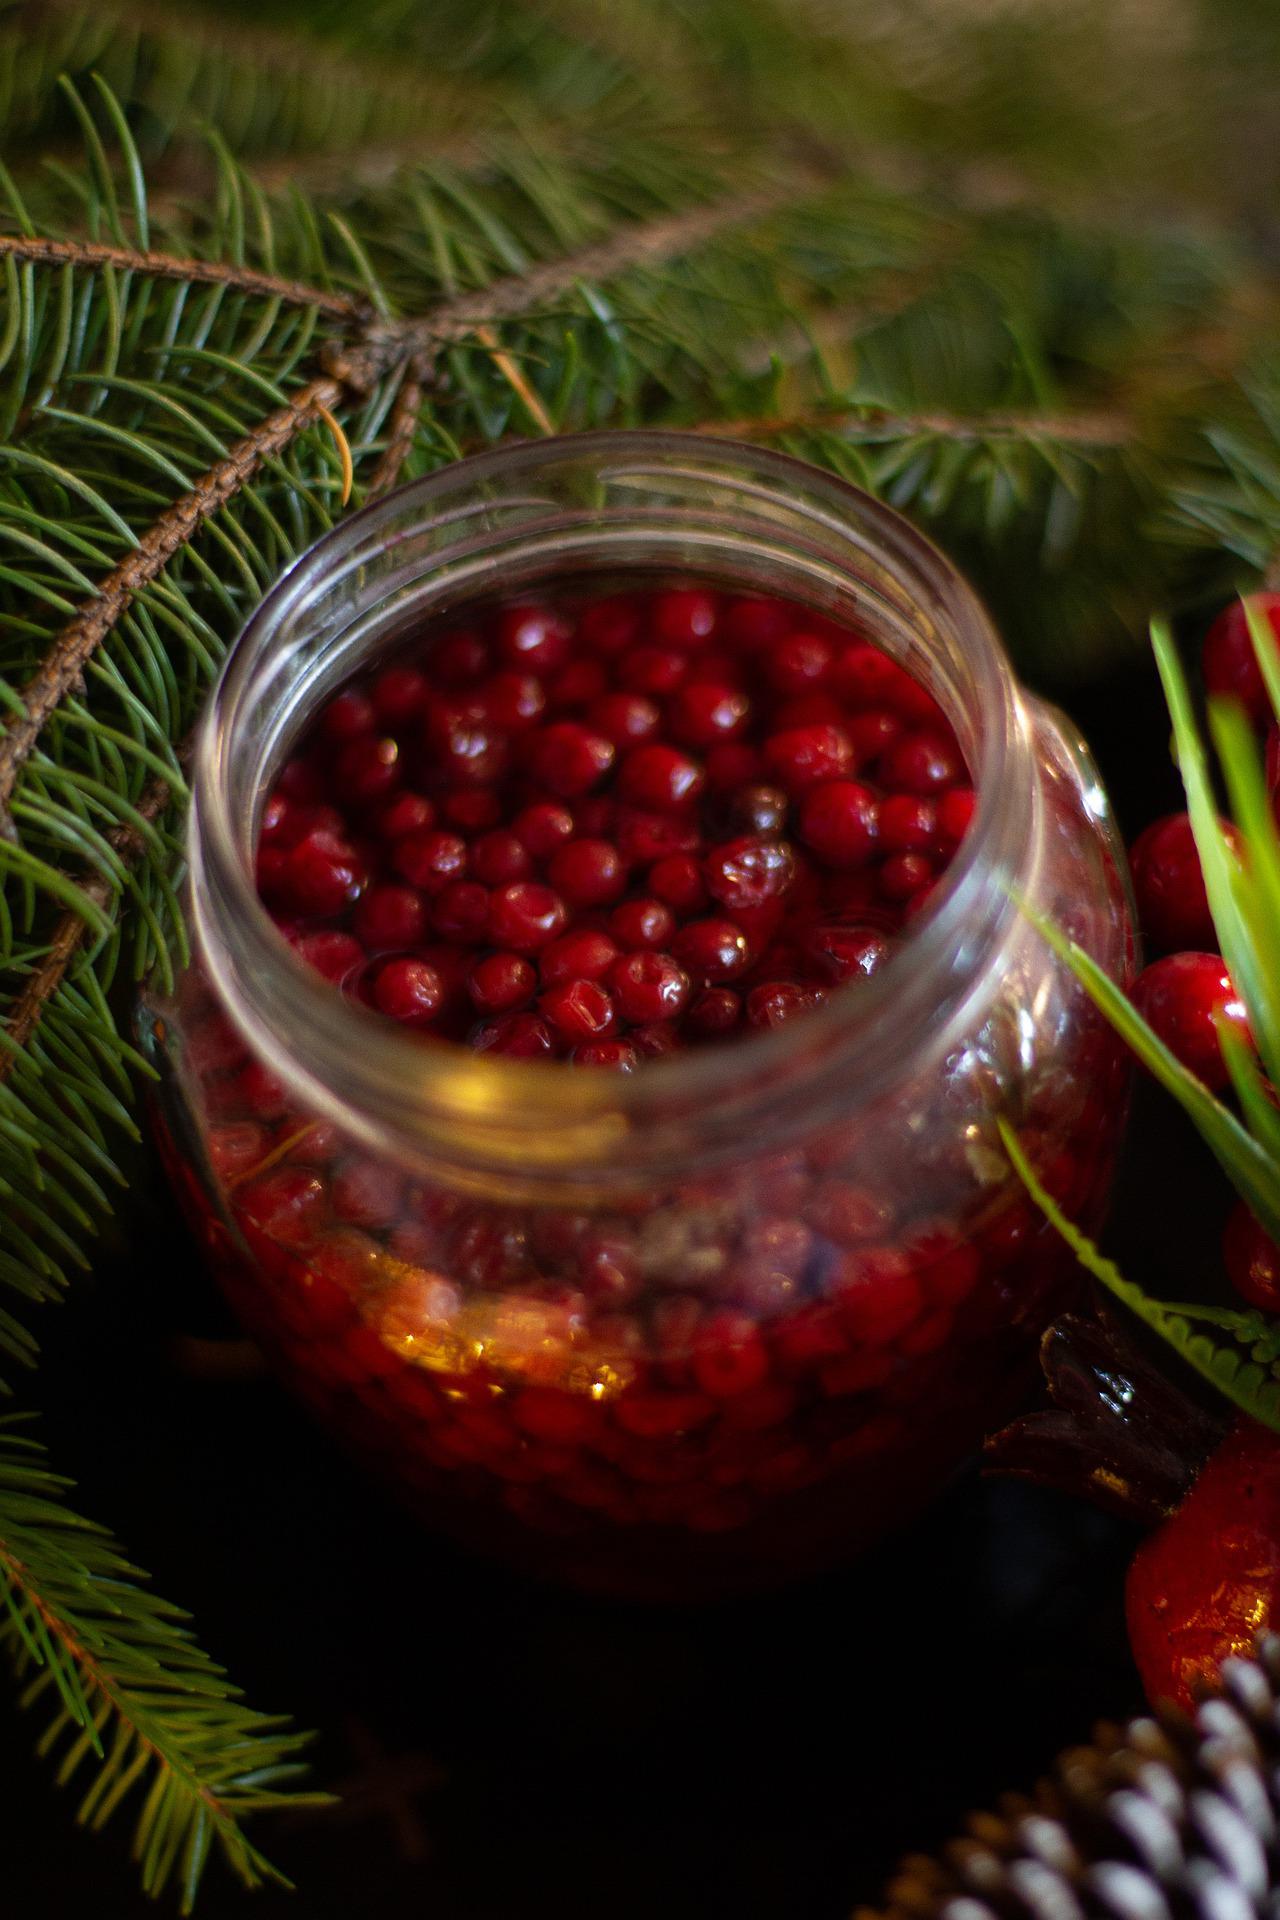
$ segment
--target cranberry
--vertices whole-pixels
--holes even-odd
[[[705,775],[698,763],[670,746],[650,744],[633,749],[623,761],[619,776],[619,791],[625,799],[637,806],[661,812],[677,810],[697,798],[705,782]]]
[[[652,605],[652,626],[655,637],[668,644],[681,647],[696,647],[712,637],[717,627],[718,611],[716,599],[711,593],[700,589],[675,589],[655,595]]]
[[[879,767],[880,778],[885,785],[904,793],[919,795],[933,794],[963,778],[965,769],[955,744],[940,733],[921,730],[904,734],[888,746],[880,756]]]
[[[587,721],[596,732],[620,748],[641,744],[652,739],[658,730],[661,718],[660,710],[654,702],[636,693],[616,692],[607,694],[595,701],[588,710]]]
[[[611,656],[625,652],[638,636],[642,622],[641,607],[637,600],[629,596],[615,596],[594,601],[583,609],[579,618],[579,634],[584,643],[596,653]]]
[[[534,883],[518,882],[494,892],[490,902],[489,931],[493,943],[523,953],[533,952],[549,944],[564,928],[567,916],[563,901],[551,889]]]
[[[772,1028],[785,1025],[798,1016],[822,1006],[825,997],[822,991],[793,981],[762,983],[751,990],[746,1003],[746,1017],[749,1025],[759,1028]]]
[[[504,773],[510,757],[508,734],[487,722],[475,708],[475,703],[441,699],[432,703],[427,712],[425,731],[427,751],[442,764],[451,781],[469,785],[480,785],[497,779]]]
[[[853,748],[856,766],[861,769],[870,766],[903,731],[903,721],[887,710],[873,709],[851,714],[845,724]]]
[[[1208,631],[1203,645],[1202,664],[1206,690],[1212,695],[1234,698],[1242,703],[1252,721],[1260,727],[1272,718],[1270,701],[1249,630],[1244,601],[1235,600],[1219,614]],[[1280,639],[1280,594],[1268,592],[1252,595],[1248,604],[1265,617],[1273,633]]]
[[[795,859],[792,849],[784,841],[749,835],[714,847],[702,863],[707,887],[713,897],[732,912],[759,907],[779,897],[790,885],[795,873]]]
[[[544,674],[563,666],[569,654],[570,630],[566,622],[552,610],[531,605],[506,608],[500,615],[498,623],[498,651],[504,662],[523,671]]]
[[[384,667],[375,677],[369,691],[376,721],[385,727],[399,727],[417,718],[425,707],[429,694],[429,684],[426,674],[416,667],[405,664]]]
[[[833,650],[830,643],[819,635],[797,630],[777,642],[770,652],[766,670],[768,680],[775,691],[781,694],[803,694],[823,682],[831,666]]]
[[[701,843],[701,835],[695,822],[688,817],[629,808],[619,809],[615,824],[615,839],[624,858],[633,865],[647,865],[671,853],[694,851]]]
[[[397,783],[400,776],[398,743],[394,738],[369,735],[348,742],[341,748],[335,763],[335,776],[339,792],[345,801],[361,806],[383,799]]]
[[[391,842],[429,828],[436,824],[436,809],[432,802],[423,795],[412,792],[401,792],[385,803],[375,816],[376,831],[384,841]]]
[[[814,788],[805,796],[800,808],[799,829],[801,839],[827,864],[840,869],[860,866],[870,857],[876,845],[879,826],[879,811],[875,797],[868,787],[850,780],[831,780]]]
[[[938,835],[938,811],[932,800],[903,793],[889,793],[879,804],[879,840],[884,851],[891,854],[928,852],[935,845]]]
[[[357,905],[352,923],[355,934],[369,952],[378,952],[413,947],[421,940],[426,926],[426,905],[423,895],[413,887],[391,883],[378,883],[368,889]]]
[[[682,1011],[690,991],[689,977],[670,955],[642,951],[623,956],[612,967],[608,976],[618,1010],[624,1019],[632,1023],[648,1022],[676,1015]]]
[[[609,1068],[619,1071],[633,1071],[639,1063],[635,1050],[628,1042],[614,1039],[606,1039],[586,1043],[576,1048],[571,1057],[574,1064]]]
[[[363,962],[365,955],[359,940],[341,930],[306,932],[293,938],[291,942],[299,957],[333,984],[344,984]]]
[[[673,648],[649,645],[634,648],[621,664],[618,677],[623,687],[639,695],[661,696],[669,694],[682,684],[688,675],[689,663],[685,654]]]
[[[725,1309],[709,1315],[696,1341],[692,1357],[694,1376],[701,1390],[717,1400],[746,1392],[760,1385],[769,1372],[768,1352],[753,1321],[745,1315]]]
[[[852,769],[853,751],[848,736],[841,727],[823,723],[813,723],[775,733],[764,742],[765,763],[780,785],[790,793],[800,793],[823,782],[837,780]]]
[[[704,989],[689,1008],[686,1025],[694,1032],[708,1036],[718,1036],[732,1031],[742,1021],[743,1009],[740,995],[728,987]]]
[[[673,695],[667,710],[667,722],[672,738],[681,745],[701,750],[727,739],[741,731],[750,710],[747,695],[739,689],[721,684],[699,682],[685,685]]]
[[[376,716],[373,704],[369,697],[358,688],[347,688],[340,692],[326,704],[319,717],[318,730],[326,739],[334,743],[345,742],[372,731],[376,723]]]
[[[898,853],[885,860],[879,870],[878,887],[882,896],[891,901],[908,902],[929,886],[934,876],[932,864],[924,855],[917,853]]]
[[[296,911],[327,917],[340,912],[357,898],[364,884],[365,874],[363,864],[350,844],[332,832],[320,830],[306,834],[286,855],[282,872],[282,892]]]
[[[1245,1204],[1241,1202],[1234,1207],[1228,1220],[1223,1239],[1223,1257],[1228,1275],[1236,1290],[1248,1304],[1270,1315],[1280,1314],[1280,1248],[1266,1233]]]
[[[718,985],[734,980],[749,967],[752,958],[747,936],[732,920],[709,918],[689,923],[672,940],[672,953],[693,978],[703,985]]]
[[[952,787],[937,802],[937,813],[939,836],[946,847],[953,848],[959,844],[971,824],[976,806],[976,795],[970,787]]]
[[[745,597],[731,600],[724,614],[723,624],[726,635],[744,651],[752,652],[783,636],[791,627],[794,617],[792,609],[783,602],[764,598]]]
[[[310,1244],[321,1230],[328,1203],[328,1195],[324,1184],[313,1168],[278,1166],[239,1186],[236,1192],[237,1209],[263,1234],[283,1246],[304,1247]]]
[[[598,906],[615,902],[626,888],[627,871],[618,848],[608,840],[599,838],[582,838],[566,842],[551,856],[548,866],[548,880],[569,905],[575,907]]]
[[[537,973],[528,959],[512,952],[495,952],[477,962],[471,972],[468,984],[471,997],[477,1009],[483,1013],[493,1014],[515,1010],[526,1006],[533,997],[537,983]]]
[[[669,907],[662,901],[649,897],[624,902],[614,909],[608,925],[614,937],[624,948],[660,948],[666,945],[675,929],[675,919]]]
[[[463,833],[478,833],[497,825],[502,817],[502,803],[495,789],[482,785],[454,790],[446,795],[442,803],[444,818],[449,826]]]
[[[475,881],[464,880],[449,883],[434,899],[431,912],[432,926],[442,939],[459,944],[472,944],[483,940],[488,926],[491,896],[487,888]]]
[[[619,956],[618,945],[604,933],[588,929],[564,934],[542,950],[539,959],[539,970],[544,984],[552,985],[577,978],[596,980],[603,977]]]
[[[587,793],[603,778],[613,764],[615,749],[612,742],[575,721],[561,721],[545,726],[530,738],[529,767],[540,784],[560,798],[573,798]]]
[[[1207,949],[1216,945],[1217,937],[1209,907],[1202,870],[1189,817],[1184,811],[1155,820],[1139,835],[1130,851],[1130,864],[1142,928],[1156,947],[1166,949]]]
[[[435,829],[408,835],[393,844],[392,863],[397,873],[427,894],[435,894],[451,881],[464,877],[470,859],[466,843],[459,836]]]
[[[440,978],[432,968],[422,961],[410,958],[397,958],[384,963],[373,982],[373,999],[378,1010],[401,1023],[412,1025],[424,1024],[434,1018],[443,1004],[444,993]]]
[[[870,643],[855,643],[844,650],[833,665],[831,678],[834,689],[856,706],[886,709],[917,724],[939,717],[936,702],[905,668]]]
[[[481,1025],[473,1035],[471,1043],[476,1052],[494,1051],[517,1057],[530,1059],[548,1057],[555,1052],[555,1044],[551,1029],[544,1020],[531,1013],[521,1011],[504,1014]]]
[[[1230,1022],[1242,1039],[1247,1038],[1247,1013],[1218,954],[1182,951],[1152,963],[1142,972],[1134,988],[1133,999],[1140,1012],[1181,1063],[1213,1089],[1224,1087],[1229,1077],[1221,1049],[1216,1021]]]
[[[691,915],[707,904],[707,895],[698,861],[691,854],[675,853],[655,862],[648,874],[647,883],[652,895],[672,909],[674,913],[682,917]]]
[[[759,779],[762,768],[761,758],[756,748],[740,740],[723,740],[715,743],[706,750],[704,765],[708,786],[713,793],[727,795]]]
[[[888,960],[893,944],[885,934],[875,928],[837,925],[820,925],[807,930],[804,940],[804,951],[824,977],[836,983],[873,975]]]
[[[572,814],[562,807],[549,802],[537,802],[518,812],[512,823],[512,830],[531,855],[538,859],[546,859],[565,841],[574,837],[575,825]]]
[[[609,993],[595,981],[584,979],[566,981],[550,988],[541,995],[539,1010],[566,1042],[577,1044],[606,1036],[614,1023],[614,1005]]]
[[[453,689],[469,687],[489,669],[491,662],[490,648],[482,634],[469,628],[442,635],[430,655],[430,678],[435,685]]]
[[[491,724],[512,733],[521,731],[537,723],[546,708],[546,695],[541,681],[534,675],[511,670],[498,672],[484,684],[482,694],[485,716]]]
[[[532,870],[532,860],[528,848],[516,834],[508,829],[494,828],[480,835],[471,848],[470,865],[475,877],[487,886],[501,886],[527,877]]]

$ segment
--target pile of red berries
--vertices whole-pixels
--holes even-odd
[[[684,587],[494,608],[344,687],[315,718],[264,809],[258,863],[259,889],[302,956],[352,995],[416,1032],[511,1055],[631,1069],[645,1057],[785,1022],[822,1004],[830,988],[874,973],[930,894],[970,823],[975,799],[953,731],[933,697],[902,668],[856,633],[793,604]]]
[[[1216,1092],[1226,1087],[1230,1079],[1220,1043],[1220,1023],[1227,1022],[1248,1039],[1247,1013],[1221,957],[1190,821],[1185,812],[1159,818],[1137,837],[1129,855],[1141,925],[1149,945],[1163,953],[1141,973],[1133,994],[1141,1013],[1178,1058]],[[1266,765],[1273,796],[1280,800],[1280,740],[1242,603],[1236,601],[1217,617],[1206,636],[1201,659],[1206,692],[1238,701],[1259,731],[1266,729]],[[1271,1312],[1280,1311],[1280,1253],[1242,1204],[1233,1213],[1224,1242],[1225,1263],[1234,1284],[1248,1302]],[[1280,594],[1262,593],[1251,601],[1280,638]]]

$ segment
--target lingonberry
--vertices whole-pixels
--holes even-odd
[[[794,619],[794,612],[785,602],[764,598],[743,597],[730,600],[723,617],[724,635],[748,655],[782,636],[790,629]]]
[[[819,722],[779,731],[766,738],[763,749],[765,763],[771,774],[788,793],[799,793],[825,782],[836,780],[851,770],[853,763],[853,750],[847,733],[839,726]]]
[[[1222,1246],[1224,1262],[1228,1276],[1236,1290],[1248,1304],[1270,1315],[1280,1314],[1280,1247],[1266,1233],[1244,1202],[1239,1202],[1233,1209],[1224,1232]]]
[[[622,687],[636,694],[657,697],[670,694],[684,682],[689,672],[689,657],[681,651],[667,646],[643,645],[633,649],[620,664],[618,678]]]
[[[482,785],[457,788],[445,794],[442,803],[443,817],[448,826],[464,834],[476,834],[499,824],[503,816],[502,802],[495,788]]]
[[[648,873],[646,884],[651,894],[666,905],[681,919],[696,913],[707,904],[707,893],[699,863],[692,854],[676,853],[668,855],[653,864]]]
[[[661,813],[677,810],[696,800],[705,783],[705,774],[699,763],[672,747],[657,742],[633,748],[626,756],[621,765],[618,782],[619,792],[625,800],[638,807]]]
[[[1229,1077],[1219,1038],[1219,1021],[1233,1028],[1243,1041],[1248,1037],[1247,1012],[1219,955],[1209,953],[1181,952],[1160,959],[1145,968],[1134,987],[1133,999],[1140,1012],[1178,1060],[1214,1090],[1225,1085]]]
[[[903,734],[884,749],[879,758],[879,776],[884,784],[906,794],[926,795],[938,792],[963,778],[965,768],[955,744],[941,733],[921,729]]]
[[[713,794],[728,795],[759,779],[762,771],[761,756],[755,747],[742,740],[726,740],[714,743],[705,751],[704,766],[708,788]]]
[[[730,1032],[740,1024],[743,1016],[743,1007],[740,995],[731,988],[721,987],[704,989],[690,1005],[687,1017],[687,1026],[692,1032],[709,1037],[717,1037]]]
[[[696,647],[710,639],[716,630],[718,609],[715,597],[706,590],[696,589],[675,589],[655,595],[652,605],[651,620],[653,633],[661,641],[676,647]]]
[[[622,948],[664,948],[675,929],[675,917],[667,904],[648,895],[622,903],[613,910],[609,920],[609,930]]]
[[[879,811],[879,839],[882,848],[887,854],[928,852],[935,846],[939,834],[938,809],[931,800],[905,793],[890,793],[882,800]]]
[[[488,927],[491,894],[488,889],[477,881],[461,880],[447,884],[434,899],[431,906],[431,923],[434,930],[441,938],[451,943],[472,945],[484,939]]]
[[[603,695],[592,703],[585,718],[592,729],[619,748],[642,744],[650,740],[657,734],[661,721],[661,712],[655,702],[638,693],[614,692]]]
[[[484,684],[481,695],[486,717],[491,724],[511,733],[519,732],[536,724],[543,715],[547,702],[543,683],[536,675],[509,669],[495,674]]]
[[[552,709],[560,712],[579,711],[587,706],[604,692],[608,679],[604,665],[598,661],[579,655],[554,675],[548,685],[547,696]]]
[[[296,933],[290,941],[296,953],[326,979],[335,984],[344,985],[364,962],[365,952],[360,940],[341,930],[319,930]],[[357,914],[370,896],[366,895],[357,909]]]
[[[607,839],[585,837],[568,841],[551,855],[547,870],[548,880],[570,907],[594,907],[614,903],[626,889],[627,870],[617,846]]]
[[[498,951],[489,954],[474,965],[469,976],[468,985],[472,1001],[479,1012],[490,1014],[512,1011],[525,1007],[533,997],[537,984],[537,973],[529,959],[511,952]]]
[[[1211,626],[1203,643],[1202,666],[1206,689],[1211,695],[1230,697],[1242,703],[1254,724],[1261,726],[1272,718],[1270,702],[1251,636],[1244,601],[1236,600],[1223,609]],[[1248,603],[1269,624],[1273,634],[1280,638],[1280,593],[1266,592],[1251,596]]]
[[[489,912],[489,933],[493,944],[508,947],[522,953],[534,952],[547,945],[564,930],[567,918],[564,901],[548,887],[528,882],[518,882],[495,891],[491,898]]]
[[[358,687],[350,687],[341,691],[328,702],[319,715],[317,730],[326,740],[336,743],[348,741],[371,731],[376,723],[375,709],[369,696]]]
[[[325,917],[337,914],[357,900],[365,881],[365,868],[354,848],[335,833],[321,829],[307,834],[286,853],[280,877],[280,890],[290,906],[299,912]]]
[[[678,932],[671,944],[672,954],[698,983],[705,986],[724,984],[738,978],[749,966],[752,956],[746,935],[734,921],[721,918],[707,918],[689,923]]]
[[[383,841],[390,842],[430,828],[436,823],[436,809],[430,798],[415,792],[402,791],[386,802],[374,815],[373,827]]]
[[[884,709],[872,709],[867,711],[851,713],[846,722],[846,729],[853,749],[856,768],[860,770],[871,767],[890,744],[902,735],[904,724],[900,717]]]
[[[816,634],[798,630],[779,640],[769,651],[765,672],[770,685],[778,694],[803,694],[819,686],[828,674],[833,658],[831,642]]]
[[[430,685],[427,675],[419,668],[407,663],[389,665],[375,674],[370,687],[370,697],[376,722],[384,726],[394,728],[413,721],[422,712],[429,696]]]
[[[499,616],[497,638],[499,656],[507,664],[523,671],[545,674],[561,667],[569,656],[571,632],[567,622],[551,609],[529,605],[506,608]]]
[[[700,682],[685,685],[672,696],[667,708],[667,724],[672,738],[682,746],[703,750],[730,738],[742,730],[749,712],[749,702],[746,694],[740,689],[720,684]]]
[[[868,860],[875,848],[879,829],[879,807],[875,796],[867,785],[849,780],[833,779],[815,787],[804,796],[799,812],[799,831],[801,839],[824,863],[837,868],[854,868]]]
[[[441,636],[430,656],[429,664],[430,678],[434,686],[458,689],[470,686],[488,670],[491,664],[491,648],[484,635],[474,629],[459,629]]]
[[[976,795],[968,786],[954,786],[941,796],[937,804],[938,834],[945,848],[952,849],[960,843],[971,824],[976,807]]]
[[[517,812],[512,822],[512,831],[535,859],[546,859],[564,842],[572,838],[575,832],[574,816],[562,806],[546,801],[534,803]]]
[[[640,631],[643,617],[640,604],[634,597],[618,595],[592,601],[580,611],[578,627],[579,635],[585,645],[598,654],[608,657],[625,652],[635,641]]]
[[[789,980],[763,983],[753,988],[746,1000],[746,1020],[751,1027],[765,1029],[783,1026],[799,1016],[810,1012],[821,1006],[825,997],[821,989],[806,986],[796,981]]]
[[[571,1058],[573,1063],[578,1065],[602,1067],[625,1072],[634,1071],[639,1062],[635,1049],[626,1040],[606,1039],[586,1043],[575,1048]]]
[[[385,963],[375,977],[372,990],[375,1007],[390,1018],[407,1025],[425,1024],[434,1018],[443,1004],[443,988],[438,974],[423,961],[410,958],[396,958]]]
[[[388,796],[400,778],[398,741],[391,737],[371,734],[349,741],[340,749],[334,764],[335,789],[345,803],[363,807]]]
[[[539,956],[539,972],[545,985],[552,985],[577,978],[597,980],[603,977],[619,956],[619,946],[605,933],[592,929],[580,929],[563,935],[544,948]]]
[[[429,895],[437,893],[450,882],[465,877],[469,861],[467,843],[457,835],[437,829],[428,829],[405,836],[394,843],[391,850],[391,862],[396,872],[411,884]]]
[[[1165,816],[1151,823],[1136,839],[1130,851],[1130,863],[1142,930],[1157,949],[1207,949],[1216,945],[1216,933],[1208,903],[1204,879],[1189,816],[1185,812]]]
[[[546,1022],[530,1012],[518,1011],[505,1014],[484,1023],[474,1031],[471,1043],[476,1052],[491,1051],[527,1059],[546,1057],[554,1053],[555,1043],[551,1029]]]
[[[615,1018],[614,1004],[609,992],[596,981],[585,979],[568,980],[547,989],[539,999],[539,1010],[566,1042],[573,1045],[604,1037],[612,1028]]]
[[[822,923],[805,931],[802,948],[822,977],[835,983],[871,976],[882,967],[892,952],[892,942],[886,934],[874,928]]]
[[[357,904],[352,923],[355,934],[366,950],[374,953],[415,947],[422,939],[427,923],[426,902],[422,893],[410,886],[381,881],[370,887]]]
[[[608,979],[618,1011],[628,1023],[638,1024],[675,1016],[683,1010],[690,993],[689,976],[671,955],[640,950],[620,957],[609,970]]]
[[[793,850],[786,842],[758,834],[738,838],[715,847],[705,857],[702,868],[708,890],[714,899],[732,912],[760,907],[784,894],[794,878],[796,866]]]
[[[491,887],[505,885],[528,877],[532,870],[533,862],[529,849],[518,835],[509,829],[493,828],[479,836],[471,847],[470,868],[476,879]]]
[[[575,721],[562,721],[540,728],[530,739],[528,764],[533,775],[543,787],[560,798],[575,798],[588,793],[608,772],[614,761],[615,749],[613,742]]]
[[[889,856],[882,864],[877,875],[878,889],[884,898],[890,901],[907,903],[929,886],[934,876],[933,865],[925,855],[918,853],[900,853]]]

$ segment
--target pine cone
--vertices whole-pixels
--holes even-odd
[[[1053,1777],[1028,1798],[1008,1796],[999,1811],[971,1817],[967,1835],[950,1843],[941,1859],[910,1857],[890,1885],[883,1920],[1096,1920],[1244,1920],[1280,1911],[1280,1636],[1265,1636],[1254,1660],[1230,1659],[1223,1664],[1218,1691],[1203,1698],[1192,1721],[1172,1711],[1099,1731],[1095,1744],[1063,1753]],[[882,1920],[866,1908],[858,1920]]]

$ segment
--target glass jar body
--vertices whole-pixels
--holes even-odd
[[[731,590],[799,592],[831,609],[848,590],[863,623],[943,698],[978,772],[981,842],[920,935],[868,990],[860,1024],[838,1006],[773,1036],[723,1044],[714,1059],[649,1062],[616,1092],[568,1066],[509,1069],[395,1036],[418,1078],[376,1080],[370,1019],[345,1009],[348,1062],[317,1034],[292,956],[241,944],[252,907],[236,887],[267,778],[318,695],[418,618],[449,569],[437,549],[408,560],[393,519],[367,529],[352,598],[334,593],[335,562],[261,614],[237,690],[211,716],[197,782],[190,903],[197,959],[173,991],[143,1007],[142,1029],[161,1068],[157,1129],[172,1175],[232,1305],[294,1391],[432,1521],[479,1549],[585,1585],[654,1598],[706,1594],[791,1576],[858,1547],[917,1508],[1014,1402],[1032,1373],[1037,1335],[1072,1286],[1071,1259],[1025,1197],[1000,1147],[997,1117],[1012,1122],[1057,1199],[1088,1227],[1104,1205],[1124,1103],[1124,1063],[1108,1030],[1010,895],[1058,923],[1118,978],[1133,964],[1122,872],[1091,764],[1054,716],[1019,694],[996,649],[980,686],[969,654],[993,647],[938,595],[963,589],[910,532],[889,552],[884,510],[789,463],[725,452],[709,478],[674,436],[653,447],[660,495],[619,503],[597,485],[583,505],[582,473],[598,480],[619,440],[598,441],[452,483],[505,538],[503,574],[524,590],[583,570],[580,520],[626,541],[601,569],[692,575]],[[725,470],[776,500],[803,493],[800,522],[751,526],[754,503],[726,530],[719,487]],[[289,617],[329,639],[323,673],[270,670]],[[445,521],[439,487],[403,508],[412,527]],[[993,751],[993,688],[1007,707],[1007,737]],[[217,806],[235,826],[219,851]]]

